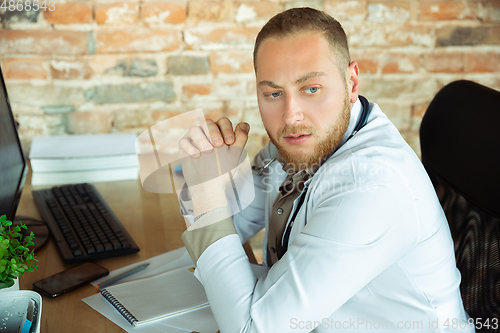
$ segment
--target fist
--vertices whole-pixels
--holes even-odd
[[[248,139],[249,127],[248,123],[239,123],[234,130],[231,121],[224,117],[215,122],[210,119],[200,126],[191,127],[188,132],[179,142],[179,151],[181,163],[185,180],[188,186],[191,187],[205,183],[210,183],[210,189],[214,190],[214,186],[220,188],[224,188],[232,175],[225,175],[237,168],[242,159],[246,159],[246,153],[244,153],[244,147]]]

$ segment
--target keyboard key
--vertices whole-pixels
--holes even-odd
[[[82,184],[77,184],[79,185],[75,185],[75,187],[76,191],[80,194],[78,195],[86,195],[86,191],[84,189]]]
[[[120,243],[117,239],[113,239],[115,240],[111,240],[111,245],[112,243],[113,247],[114,250],[118,250],[122,249],[122,245]]]

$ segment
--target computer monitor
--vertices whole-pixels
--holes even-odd
[[[11,109],[2,72],[0,67],[0,215],[6,215],[8,220],[14,220],[27,173],[27,169],[26,160],[20,142],[17,130],[16,122]]]
[[[7,219],[17,224],[21,222],[27,226],[27,229],[22,229],[21,234],[28,235],[33,232],[35,236],[33,249],[36,251],[44,245],[48,239],[49,233],[47,226],[41,221],[28,217],[22,217],[22,219],[16,219],[16,213],[17,209],[25,182],[28,170],[26,161],[18,135],[16,122],[11,109],[2,72],[0,67],[0,215],[6,215]]]

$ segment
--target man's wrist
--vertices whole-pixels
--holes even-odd
[[[210,211],[214,209],[229,206],[224,192],[218,194],[214,193],[214,195],[209,197],[199,196],[195,198],[194,196],[192,202],[193,204],[193,216],[197,217],[202,214]]]
[[[192,203],[193,207],[193,215],[196,217],[202,214],[217,208],[229,206],[227,200],[225,193],[225,182],[218,178],[224,177],[228,177],[227,175],[223,175],[215,179],[190,187],[189,190],[191,194]]]

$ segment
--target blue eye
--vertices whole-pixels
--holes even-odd
[[[274,92],[270,93],[266,95],[267,97],[276,98],[280,96],[281,94],[281,92]]]
[[[308,87],[310,88],[306,88],[305,90],[307,93],[311,93],[312,94],[316,93],[319,89],[318,87]]]

